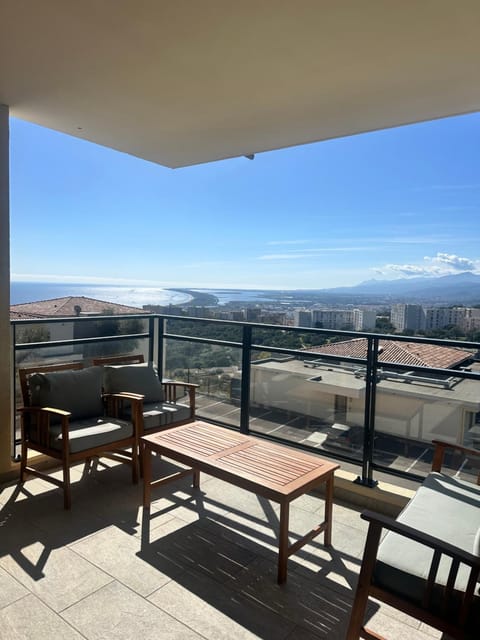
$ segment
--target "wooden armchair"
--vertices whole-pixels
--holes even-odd
[[[459,640],[472,640],[478,638],[480,624],[480,486],[441,473],[444,455],[447,450],[457,450],[470,459],[480,457],[480,451],[436,441],[432,471],[396,520],[368,511],[364,512],[361,517],[370,523],[346,640],[365,638],[371,640],[383,640],[383,637],[365,627],[364,621],[368,598],[373,597]]]
[[[106,392],[115,393],[122,392],[127,396],[141,401],[138,430],[140,436],[183,424],[195,420],[195,393],[198,385],[177,381],[160,381],[157,372],[151,363],[145,363],[142,353],[133,355],[121,355],[96,358],[92,361],[94,365],[100,365],[104,367],[103,385]],[[124,401],[120,406],[120,415],[130,415],[129,403]],[[188,396],[188,403],[180,401],[186,392]]]
[[[138,415],[142,403],[130,397],[133,420],[120,420],[112,415],[125,397],[121,394],[108,394],[106,398],[102,393],[102,367],[83,367],[83,363],[67,363],[18,369],[24,405],[21,409],[21,456],[20,481],[24,482],[28,474],[40,477],[62,488],[64,493],[64,507],[68,510],[71,506],[70,465],[81,460],[89,461],[94,457],[104,456],[130,464],[132,468],[132,482],[138,482]],[[29,449],[62,462],[63,479],[59,480],[29,465],[28,460]]]

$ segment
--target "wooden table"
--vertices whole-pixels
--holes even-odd
[[[331,546],[332,507],[334,472],[340,465],[291,448],[274,444],[269,441],[196,420],[191,423],[142,437],[144,480],[144,509],[150,509],[152,487],[166,484],[193,472],[193,487],[199,487],[200,471],[255,493],[280,504],[279,546],[278,557],[278,583],[286,582],[288,557],[297,551],[309,541],[323,532],[325,545]],[[289,506],[291,501],[323,483],[326,485],[324,521],[293,544],[289,546]],[[154,452],[191,467],[153,481],[151,456]]]

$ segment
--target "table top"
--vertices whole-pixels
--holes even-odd
[[[290,500],[300,495],[329,478],[339,466],[334,462],[256,437],[239,433],[216,425],[199,421],[195,421],[141,438],[149,448],[173,459],[248,489],[273,500],[282,501],[286,498]]]

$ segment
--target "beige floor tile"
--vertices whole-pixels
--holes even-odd
[[[334,590],[328,580],[307,580],[293,571],[289,573],[287,581],[284,585],[278,585],[276,581],[277,568],[263,558],[249,565],[235,580],[229,581],[228,586],[238,591],[250,601],[263,603],[280,616],[292,622],[303,629],[326,638],[341,636],[345,632],[351,609],[352,595],[349,589],[340,590],[338,585]]]
[[[186,572],[177,580],[161,588],[152,595],[149,600],[174,617],[179,619],[206,638],[213,638],[220,640],[230,640],[234,637],[239,640],[258,638],[273,638],[281,640],[289,634],[293,627],[292,623],[274,614],[268,607],[252,601],[216,582],[196,573]]]
[[[397,640],[432,640],[432,634],[420,629],[420,623],[416,622],[415,626],[401,621],[396,617],[392,617],[385,614],[383,605],[378,611],[374,613],[366,623],[368,628],[375,632],[380,633],[387,638],[391,638]]]
[[[201,636],[145,599],[139,596],[123,585],[115,581],[74,605],[62,613],[63,618],[73,626],[89,640],[130,640],[134,639],[149,640],[200,640]]]
[[[22,598],[30,592],[24,587],[14,578],[0,567],[0,609],[1,609]]]
[[[7,640],[30,640],[35,639],[74,640],[82,640],[83,636],[74,629],[65,621],[37,598],[31,594],[0,610],[0,638]]]
[[[0,565],[13,576],[25,587],[55,611],[60,611],[88,595],[112,580],[111,576],[103,572],[66,547],[54,548],[37,541],[14,552],[0,559]]]
[[[141,557],[148,562],[153,557],[165,558],[175,563],[176,567],[199,572],[221,583],[225,582],[238,574],[255,559],[255,555],[247,549],[222,538],[215,530],[206,529],[195,523],[173,528],[181,521],[173,520],[166,523],[165,527],[172,528],[171,532],[152,539],[149,544],[143,545]],[[159,533],[157,528],[155,534]],[[155,564],[160,560],[156,559]]]
[[[141,538],[130,535],[116,527],[111,526],[71,546],[72,550],[100,569],[142,596],[147,596],[169,581],[184,570],[167,558],[149,551],[148,546],[141,558]],[[166,573],[162,572],[162,567],[166,567]],[[148,557],[148,561],[144,558]]]

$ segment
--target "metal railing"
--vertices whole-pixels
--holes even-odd
[[[81,359],[89,363],[89,358],[109,352],[143,351],[146,359],[156,361],[160,375],[189,381],[192,375],[209,383],[199,387],[198,416],[241,431],[273,439],[338,459],[359,468],[358,482],[367,486],[375,485],[374,471],[421,481],[423,475],[415,472],[408,456],[405,468],[388,462],[390,457],[401,458],[395,451],[390,456],[376,444],[379,439],[384,441],[383,448],[426,447],[422,455],[428,460],[428,443],[409,434],[392,434],[383,428],[377,429],[379,392],[383,404],[386,392],[399,403],[400,411],[412,412],[412,402],[419,404],[422,397],[433,413],[456,403],[458,415],[464,416],[460,425],[445,426],[443,418],[438,418],[439,425],[451,440],[464,440],[465,414],[474,427],[480,407],[476,408],[475,395],[480,400],[480,385],[474,394],[466,393],[464,410],[458,383],[468,380],[480,383],[480,369],[446,369],[379,361],[379,341],[390,341],[425,344],[469,350],[473,362],[480,347],[478,343],[337,330],[317,329],[154,314],[15,320],[11,321],[14,370],[14,389],[19,391],[15,373],[20,365],[64,359]],[[313,345],[322,341],[348,340],[362,338],[366,341],[366,357],[350,357],[318,352]],[[191,363],[195,348],[200,354],[203,345],[219,354],[227,354],[233,365],[209,366],[197,358],[196,367]],[[277,338],[286,336],[301,339],[306,347],[279,346]],[[318,399],[326,393],[333,406],[331,416]],[[13,456],[18,454],[18,424],[13,424]],[[213,380],[218,382],[223,373],[223,391],[215,396]],[[422,431],[421,418],[415,415],[410,419]],[[297,406],[303,397],[306,405],[317,407],[309,410]],[[257,428],[263,421],[273,428]],[[111,331],[115,330],[114,336],[101,329],[103,325]],[[174,350],[181,365],[175,366]],[[59,327],[66,334],[59,339]],[[234,419],[225,419],[226,414],[235,415]],[[413,384],[418,397],[411,393]],[[344,379],[351,388],[346,390]]]

